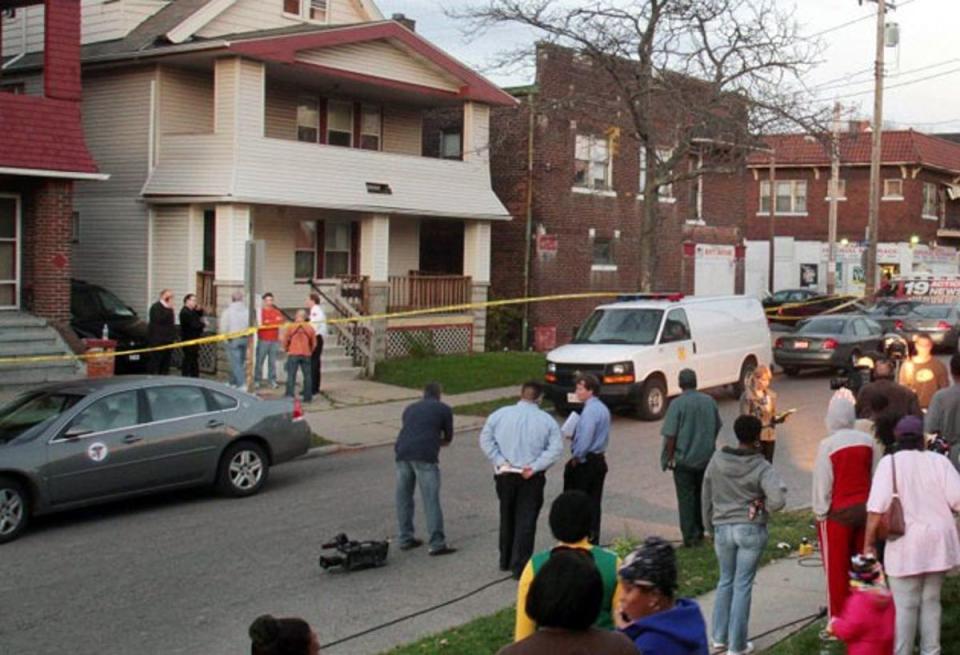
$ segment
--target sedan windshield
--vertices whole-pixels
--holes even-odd
[[[923,318],[938,319],[946,319],[949,317],[951,310],[951,306],[937,305],[920,305],[913,310],[915,314]]]
[[[79,395],[55,393],[38,393],[19,398],[0,409],[0,443],[6,443],[23,434],[30,429],[54,418],[77,403],[83,397]]]
[[[829,318],[816,318],[810,320],[802,325],[797,331],[797,333],[814,334],[842,334],[846,323],[843,319]]]
[[[117,296],[103,289],[97,289],[96,293],[105,311],[109,316],[127,318],[135,317],[136,313],[122,302]]]
[[[594,312],[580,329],[574,341],[581,344],[612,344],[651,345],[655,342],[663,314],[663,310],[653,309],[602,309]]]

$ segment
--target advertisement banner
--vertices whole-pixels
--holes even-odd
[[[914,299],[935,304],[954,304],[960,302],[960,277],[956,276],[944,277],[904,278],[893,281],[898,297]]]

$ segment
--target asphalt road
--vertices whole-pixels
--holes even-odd
[[[261,613],[302,616],[315,627],[325,644],[453,598],[504,576],[497,570],[497,512],[491,470],[476,445],[476,434],[465,434],[442,453],[443,501],[448,541],[461,550],[452,556],[430,558],[424,549],[408,552],[392,551],[386,568],[354,573],[322,573],[317,564],[321,543],[340,531],[362,539],[386,538],[394,534],[392,449],[382,448],[325,457],[311,456],[273,470],[265,492],[242,501],[218,498],[201,491],[168,495],[37,519],[21,540],[0,547],[0,655],[233,654],[249,652],[247,625]],[[606,540],[628,534],[678,536],[672,478],[659,470],[659,425],[620,415],[614,419],[602,526]],[[799,413],[779,429],[776,464],[787,481],[791,506],[809,505],[810,476],[817,443],[824,435],[823,417],[830,393],[826,374],[793,379],[777,378],[773,385],[780,395],[780,410],[796,407]],[[325,650],[329,654],[369,655],[498,609],[512,601],[514,586],[506,581],[449,606]],[[725,425],[720,441],[730,441],[738,404],[727,394],[717,393]],[[548,474],[547,504],[562,487],[559,467]],[[543,547],[550,543],[544,511],[537,539]]]

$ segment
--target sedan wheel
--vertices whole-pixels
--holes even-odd
[[[0,544],[15,540],[26,526],[29,515],[28,497],[22,485],[14,480],[0,477]]]
[[[245,441],[232,445],[224,454],[221,460],[218,481],[218,486],[221,492],[228,496],[241,497],[256,494],[266,482],[269,471],[268,459],[262,447],[253,442]]]

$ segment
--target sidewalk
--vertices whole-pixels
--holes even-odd
[[[823,569],[818,559],[806,560],[801,564],[795,554],[760,568],[757,573],[753,590],[749,633],[757,652],[763,652],[807,623],[804,619],[826,605],[825,581]],[[697,598],[710,631],[715,592],[711,592]],[[799,621],[784,628],[780,627],[795,621]],[[754,635],[765,635],[755,640]]]
[[[340,383],[328,391],[322,391],[323,399],[317,399],[305,408],[306,418],[314,433],[346,447],[367,447],[393,444],[401,427],[401,416],[404,408],[414,400],[421,397],[421,391],[364,381]],[[511,386],[453,395],[445,395],[442,400],[453,407],[518,395],[518,386]],[[482,428],[485,418],[459,415],[454,417],[455,433]]]

